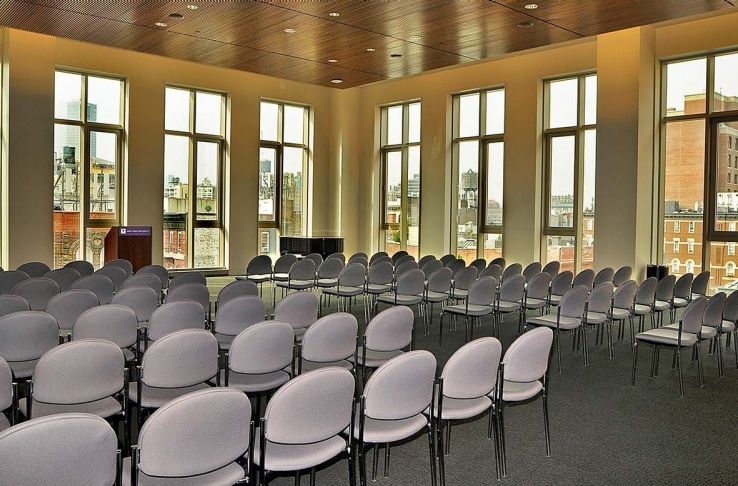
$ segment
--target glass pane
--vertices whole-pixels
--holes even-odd
[[[83,182],[79,172],[82,145],[80,128],[76,126],[70,126],[55,124],[53,192],[54,230],[54,268],[63,267],[66,263],[80,258],[80,186]]]
[[[396,106],[388,107],[386,111],[387,115],[387,140],[386,144],[389,145],[401,144],[403,140],[402,136],[403,134],[403,105],[398,105]]]
[[[408,119],[409,126],[408,143],[419,143],[421,134],[421,103],[417,103],[413,103],[409,105],[409,121]]]
[[[406,250],[417,259],[419,259],[420,201],[420,146],[413,146],[408,148],[408,170],[407,193],[408,218],[407,227],[407,246]]]
[[[284,158],[283,163],[282,188],[282,210],[281,235],[286,236],[303,236],[302,217],[303,185],[303,149],[289,147],[285,147],[283,154]]]
[[[278,141],[279,107],[276,103],[260,102],[260,140]]]
[[[187,246],[188,238],[187,234],[189,179],[190,142],[188,137],[169,135],[165,135],[164,186],[164,266],[168,268],[187,268]]]
[[[717,159],[716,200],[716,208],[715,229],[719,231],[736,231],[736,221],[738,221],[738,121],[718,123],[716,155]]]
[[[190,92],[187,90],[166,87],[165,112],[165,129],[170,130],[188,132],[190,131]]]
[[[61,119],[81,121],[82,91],[83,76],[82,75],[56,71],[55,76],[55,118]]]
[[[385,176],[385,193],[386,194],[384,223],[400,223],[401,215],[401,190],[402,168],[402,156],[400,151],[386,152]]]
[[[259,228],[259,254],[269,255],[274,262],[279,256],[277,230],[274,228]]]
[[[198,141],[196,146],[197,162],[196,172],[197,176],[196,197],[196,219],[199,221],[217,221],[219,218],[219,190],[220,144],[216,142],[208,142]]]
[[[264,148],[260,148],[259,177],[259,221],[276,221],[276,149],[272,148]]]
[[[548,128],[555,128],[573,126],[577,126],[578,96],[578,78],[556,81],[549,82],[549,97],[548,104],[549,124]]]
[[[478,136],[480,120],[479,115],[479,93],[473,93],[471,94],[459,96],[459,137]]]
[[[713,111],[723,111],[738,110],[738,53],[715,56],[714,101]]]
[[[494,259],[502,256],[502,234],[485,234],[484,239],[484,251],[483,258],[489,263]]]
[[[574,194],[575,148],[575,135],[552,137],[550,141],[550,176],[549,227],[564,227],[569,228],[573,227],[574,210],[573,206]]]
[[[595,196],[596,147],[596,130],[593,129],[584,131],[584,173],[583,196],[583,212],[582,247],[581,263],[582,269],[593,268],[594,250]]]
[[[195,228],[194,233],[194,245],[195,247],[193,264],[195,268],[213,268],[221,266],[220,262],[221,232],[220,228]]]
[[[90,76],[88,79],[88,90],[87,121],[94,122],[118,125],[122,125],[121,102],[121,98],[123,90],[123,81],[114,79],[94,77]]]
[[[201,92],[196,92],[196,110],[195,130],[197,133],[213,135],[223,135],[223,112],[224,96],[217,94]]]
[[[469,263],[476,259],[477,247],[478,196],[479,174],[479,143],[475,141],[458,143],[458,192],[457,215],[457,253]]]
[[[494,91],[488,91],[486,94],[486,134],[499,134],[504,132],[505,90],[496,90]]]
[[[738,256],[736,256],[736,247],[738,245],[734,242],[710,242],[710,274],[709,293],[713,294],[717,292],[723,291],[727,293],[731,293],[738,290],[738,272],[736,268],[738,264]],[[681,267],[682,273],[685,272]],[[701,252],[701,244],[699,249]]]
[[[287,143],[305,144],[305,140],[304,127],[305,123],[305,109],[302,107],[284,105],[284,125],[283,140]]]
[[[384,249],[389,255],[393,255],[395,252],[399,251],[401,247],[400,244],[401,239],[400,230],[398,229],[396,230],[393,229],[380,232],[380,235],[384,235],[384,241],[385,245]]]
[[[117,219],[118,156],[119,150],[118,137],[117,133],[94,131],[90,131],[90,148],[91,156],[89,169],[90,173],[90,196],[90,219]]]
[[[491,226],[501,226],[503,221],[503,206],[504,156],[504,142],[487,143],[487,185],[486,189],[487,193],[486,212],[486,225]]]
[[[585,104],[584,125],[596,124],[597,106],[597,75],[589,76],[584,78],[585,88]]]
[[[567,271],[575,272],[574,258],[575,250],[575,237],[569,236],[547,236],[547,245],[546,262],[556,261],[560,261],[560,272]]]
[[[102,228],[88,228],[86,231],[86,246],[85,259],[91,263],[92,263],[95,269],[101,268],[105,264],[104,241],[105,237],[109,231],[111,227],[106,227]]]
[[[666,67],[666,116],[677,116],[686,114],[705,113],[706,67],[706,58],[670,63]]]

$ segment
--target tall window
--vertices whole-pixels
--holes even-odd
[[[222,228],[223,206],[223,178],[222,174],[225,145],[225,111],[226,95],[198,90],[174,87],[166,87],[165,123],[164,186],[164,246],[163,261],[166,268],[223,268],[223,233]]]
[[[698,272],[709,269],[711,274],[710,291],[733,282],[736,276],[728,274],[726,262],[738,240],[735,223],[738,219],[738,196],[735,191],[738,178],[734,162],[738,153],[732,139],[738,135],[738,53],[724,53],[666,62],[662,64],[661,145],[663,213],[664,222],[678,218],[688,221],[689,233],[694,233],[694,255],[684,270]],[[667,251],[662,255],[662,261],[671,261],[673,254]]]
[[[504,139],[505,89],[493,89],[455,95],[453,101],[453,158],[454,162],[453,183],[455,189],[455,202],[452,209],[456,223],[452,231],[451,249],[469,263],[477,258],[493,259],[502,256],[503,226]]]
[[[260,107],[259,200],[259,250],[261,254],[270,254],[273,258],[279,255],[278,235],[287,236],[305,236],[307,228],[307,208],[308,172],[310,152],[309,146],[311,122],[309,107],[262,100]]]
[[[569,78],[546,81],[544,86],[545,206],[543,234],[545,239],[545,261],[561,261],[561,269],[575,271],[593,266],[595,236],[589,222],[595,220],[596,119],[597,103],[597,77],[593,73]]]
[[[58,268],[73,260],[86,259],[97,268],[104,263],[104,238],[111,226],[120,224],[120,186],[122,147],[124,136],[124,122],[125,82],[120,79],[57,70],[55,77],[55,102],[53,200],[54,267]]]
[[[421,102],[414,102],[383,107],[381,111],[381,141],[382,219],[380,229],[380,247],[391,254],[399,250],[405,250],[419,259],[420,221],[420,142]]]

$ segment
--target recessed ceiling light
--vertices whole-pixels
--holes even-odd
[[[401,58],[402,56],[403,55],[398,53],[394,53],[389,56],[392,58]]]
[[[189,4],[188,6],[187,4],[187,8],[191,10],[197,10],[199,8],[198,6],[193,4]]]
[[[533,22],[529,21],[525,21],[517,24],[518,27],[524,28],[528,28],[533,26],[534,24]]]
[[[163,22],[156,22],[155,25],[159,27],[167,27],[168,25],[167,23]]]
[[[296,29],[292,28],[287,28],[283,30],[285,31],[283,32],[291,34],[293,33],[296,33]]]
[[[201,31],[197,30],[199,31],[195,31],[196,36],[197,35],[200,35],[201,33]]]
[[[169,16],[170,18],[179,20],[184,18],[184,15],[179,13],[170,13]]]
[[[530,10],[534,10],[538,8],[538,5],[534,3],[530,3],[532,4],[527,4],[523,7],[526,9]]]
[[[334,84],[339,84],[343,83],[343,80],[339,78],[338,78],[330,80],[332,81],[330,82]]]
[[[329,59],[328,62],[331,63],[336,63],[339,61],[335,59]]]
[[[340,13],[336,12],[333,12],[329,13],[329,16],[333,17],[337,17],[340,16]]]
[[[366,51],[369,52],[374,52],[377,50],[374,48],[367,48]]]
[[[422,36],[418,35],[413,35],[408,39],[413,40],[421,40],[422,38]]]

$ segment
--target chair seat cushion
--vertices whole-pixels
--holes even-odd
[[[359,295],[363,293],[363,288],[343,286],[339,288],[334,286],[335,287],[331,287],[323,289],[323,292],[330,295],[335,295],[348,297],[355,296]]]
[[[611,318],[614,320],[618,321],[628,319],[630,316],[630,311],[626,309],[618,308],[613,308],[611,314]]]
[[[689,303],[687,299],[676,297],[673,300],[673,305],[675,308],[679,308],[686,307]]]
[[[327,367],[338,367],[346,369],[350,371],[353,369],[352,363],[346,360],[335,361],[329,362],[315,362],[302,359],[302,373],[319,369]]]
[[[518,311],[521,308],[520,303],[516,302],[502,301],[502,300],[497,303],[497,308],[499,312],[506,313]]]
[[[142,390],[143,398],[142,396],[141,406],[147,408],[158,408],[170,401],[184,394],[199,390],[211,388],[207,384],[202,383],[193,386],[176,388],[153,388],[144,384]],[[129,388],[129,396],[131,401],[137,404],[139,400],[136,382],[131,382]]]
[[[552,294],[551,294],[549,298],[549,303],[553,305],[558,305],[560,302],[563,296],[562,295]]]
[[[311,288],[315,285],[313,280],[291,280],[289,281],[277,281],[277,287],[281,288],[290,289],[302,290]]]
[[[640,304],[635,304],[634,307],[634,314],[637,315],[647,315],[651,313],[651,309],[649,306]]]
[[[317,283],[318,287],[324,288],[335,287],[338,283],[338,279],[336,278],[320,278],[322,279],[318,279]]]
[[[607,321],[607,316],[604,314],[596,312],[587,312],[586,319],[587,324],[601,324]]]
[[[493,309],[488,306],[472,304],[468,304],[468,315],[470,316],[477,317],[487,315],[492,313]],[[446,306],[443,310],[443,312],[450,313],[458,315],[467,315],[467,304],[461,305]]]
[[[721,328],[721,332],[731,332],[735,331],[736,327],[735,323],[731,322],[733,321],[724,320],[722,322]]]
[[[544,388],[541,382],[537,380],[532,382],[514,382],[505,380],[503,387],[503,401],[508,402],[515,402],[524,401],[534,397]]]
[[[451,299],[461,300],[465,300],[467,298],[468,294],[468,290],[460,289],[453,289],[451,295]]]
[[[139,473],[138,478],[138,486],[231,486],[246,476],[241,466],[234,462],[224,467],[209,473],[196,476],[169,478],[147,476],[143,473]],[[131,457],[123,458],[122,482],[124,486],[131,486]]]
[[[372,368],[375,368],[380,366],[391,359],[404,353],[400,350],[392,351],[378,351],[367,349],[366,352],[366,361],[365,366]],[[363,356],[363,347],[359,347],[357,354],[357,364],[362,364]],[[353,362],[353,357],[351,357],[347,360]]]
[[[553,314],[547,314],[547,315],[532,317],[528,318],[526,322],[533,325],[550,327],[555,329],[557,326],[557,315]],[[564,317],[559,317],[559,328],[567,330],[578,328],[581,324],[579,319]]]
[[[443,403],[442,420],[459,420],[474,417],[488,410],[492,404],[492,400],[487,396],[469,399],[460,399],[444,397]],[[438,400],[436,397],[434,412],[434,417],[438,417]],[[429,412],[429,408],[423,412],[427,415]]]
[[[8,361],[8,364],[12,371],[15,379],[24,378],[28,378],[32,376],[37,362],[39,360],[31,360],[27,361]]]
[[[678,345],[679,331],[668,327],[664,327],[650,330],[636,335],[636,339],[642,341],[655,344],[661,344],[674,346]],[[696,335],[685,333],[681,333],[681,342],[682,346],[693,346],[697,341]]]
[[[41,403],[34,400],[32,406],[32,417],[37,418],[45,416],[63,413],[87,413],[96,415],[102,418],[107,418],[115,415],[122,411],[122,406],[120,402],[112,397],[108,397],[101,400],[81,404],[69,405],[64,405]],[[27,410],[27,398],[24,398],[19,401],[19,409],[24,416]]]
[[[247,393],[260,392],[274,389],[289,381],[290,375],[282,370],[270,373],[258,374],[243,374],[230,371],[229,376],[229,387],[236,388]],[[224,371],[221,377],[221,384],[225,385]]]
[[[447,293],[431,291],[427,291],[426,295],[424,299],[427,302],[433,302],[435,303],[439,302],[443,302],[449,299],[449,295]]]
[[[654,309],[659,312],[662,312],[670,309],[671,307],[670,303],[669,302],[657,300],[654,305]]]
[[[235,278],[238,280],[249,280],[257,284],[267,282],[269,281],[271,276],[268,274],[252,274],[254,275],[242,276],[236,276]]]
[[[413,295],[398,294],[396,295],[384,295],[379,297],[377,301],[390,304],[393,304],[409,306],[419,304],[422,300],[421,296]]]
[[[271,276],[271,280],[276,281],[286,281],[290,278],[288,273],[276,273]]]
[[[376,284],[368,284],[367,287],[367,292],[370,294],[380,294],[388,292],[392,289],[390,285]]]
[[[702,339],[711,339],[717,336],[717,330],[718,329],[706,326],[702,326],[701,330],[700,335]],[[679,323],[675,323],[662,327],[665,329],[669,329],[678,331],[679,327]]]
[[[409,418],[397,420],[379,420],[365,417],[364,438],[364,443],[390,443],[407,438],[415,434],[427,425],[428,420],[422,413]],[[359,438],[359,405],[357,405],[357,410],[354,437]]]
[[[265,459],[265,469],[269,471],[292,471],[312,468],[312,467],[326,462],[346,450],[346,440],[337,436],[321,442],[297,445],[272,443],[267,441]],[[260,431],[258,427],[255,432],[254,451],[254,462],[261,467],[260,446]]]
[[[545,307],[547,304],[546,300],[542,299],[528,298],[525,301],[525,307],[528,309],[539,309]]]

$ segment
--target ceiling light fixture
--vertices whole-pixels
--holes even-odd
[[[296,33],[296,29],[292,28],[288,28],[284,29],[284,32],[287,33],[291,34]]]
[[[332,81],[330,82],[334,84],[339,84],[343,83],[343,80],[339,78],[338,78],[330,80]]]
[[[533,26],[534,24],[533,22],[529,21],[525,21],[517,24],[518,27],[523,28],[528,28]]]
[[[538,5],[534,3],[530,3],[532,4],[527,4],[523,7],[526,9],[530,10],[534,10],[538,8]]]
[[[156,21],[155,26],[160,27],[167,27],[168,25],[167,23],[163,22],[157,22]]]
[[[331,63],[336,63],[339,61],[335,59],[329,59],[328,62]]]
[[[374,48],[367,48],[366,51],[369,52],[374,52],[377,50]]]
[[[186,6],[187,9],[192,10],[197,10],[199,8],[198,6],[193,4],[190,4]]]
[[[392,58],[393,58],[397,59],[402,57],[402,54],[396,53],[394,53],[389,56]]]
[[[170,13],[169,16],[172,19],[177,19],[175,20],[183,19],[184,17],[184,15],[179,13]]]
[[[340,13],[336,12],[333,12],[329,13],[329,16],[332,17],[336,17],[340,16]]]
[[[413,35],[408,39],[413,40],[421,40],[422,38],[422,36],[420,35]]]

